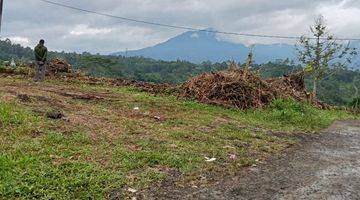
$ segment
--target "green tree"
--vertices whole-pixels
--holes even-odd
[[[356,98],[360,97],[359,93],[360,87],[359,89],[360,83],[360,75],[358,74],[353,80],[353,84],[352,82],[355,91],[354,96],[354,98]]]
[[[328,75],[328,71],[336,72],[337,69],[343,69],[347,67],[347,64],[351,63],[352,59],[357,53],[355,48],[351,48],[349,43],[345,44],[338,41],[333,35],[329,33],[323,17],[319,16],[315,21],[314,25],[310,27],[312,37],[303,36],[301,37],[297,46],[299,61],[305,65],[305,71],[311,75],[313,84],[313,97],[316,97],[317,91],[318,82]]]

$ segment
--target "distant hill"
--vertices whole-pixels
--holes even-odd
[[[215,33],[200,31],[188,31],[157,45],[137,50],[113,53],[112,55],[133,56],[140,56],[159,60],[170,61],[182,60],[195,63],[200,63],[205,61],[218,62],[222,62],[230,60],[234,60],[243,64],[249,51],[249,48],[243,44],[229,42],[218,39]],[[283,60],[287,58],[296,61],[296,53],[294,45],[284,44],[271,44],[267,45],[261,44],[257,44],[254,48],[254,59],[256,63],[260,64],[281,59]],[[360,55],[354,61],[352,67],[360,69]],[[360,42],[351,43],[360,51]]]
[[[125,52],[119,52],[112,54],[115,55],[140,56],[167,61],[182,60],[196,63],[200,63],[206,61],[217,62],[221,62],[229,60],[234,60],[240,62],[244,62],[249,51],[248,47],[242,44],[219,40],[215,33],[199,31],[189,31],[170,39],[167,41],[148,48]],[[266,45],[260,44],[255,46],[254,52],[255,58],[254,57],[256,63],[263,63],[276,60],[277,59],[287,59],[285,58],[294,59],[295,57],[295,50],[293,45],[283,44],[278,44]]]

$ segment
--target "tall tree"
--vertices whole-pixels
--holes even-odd
[[[351,63],[352,59],[357,53],[355,48],[351,48],[349,43],[346,44],[338,41],[333,35],[329,33],[327,29],[328,29],[323,16],[319,16],[315,21],[315,24],[310,27],[312,37],[302,36],[299,41],[299,44],[297,44],[297,48],[299,61],[305,65],[305,72],[312,76],[313,84],[313,97],[316,97],[317,92],[317,88],[318,82],[324,78],[324,77],[329,75],[330,71],[334,72],[338,69],[342,69],[347,68],[347,65]]]

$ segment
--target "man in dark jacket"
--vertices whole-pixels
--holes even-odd
[[[35,82],[39,81],[43,81],[45,78],[45,71],[46,73],[45,64],[46,60],[48,51],[46,47],[44,46],[45,42],[42,38],[39,42],[39,43],[35,48],[34,50],[36,63],[36,68],[34,80]]]

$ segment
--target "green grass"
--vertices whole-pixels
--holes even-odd
[[[74,106],[79,109],[63,108],[69,114],[75,114],[83,109],[87,111],[89,120],[95,120],[90,124],[73,124],[61,120],[53,121],[31,111],[38,103],[24,104],[15,100],[6,102],[0,100],[0,183],[0,199],[97,199],[122,198],[132,195],[124,190],[128,187],[139,189],[173,175],[170,171],[175,171],[182,175],[182,180],[197,180],[199,176],[210,173],[223,175],[232,173],[244,166],[255,164],[268,156],[279,152],[296,141],[287,137],[290,132],[308,132],[317,131],[329,125],[336,119],[354,118],[351,114],[342,111],[328,110],[319,110],[306,104],[301,104],[291,100],[277,100],[267,109],[242,111],[197,103],[192,101],[179,100],[172,96],[155,96],[126,87],[119,88],[74,84],[70,86],[85,92],[101,92],[108,91],[119,96],[115,100],[89,101],[66,99],[70,106]],[[271,131],[283,132],[284,137],[277,137],[267,133]],[[214,163],[205,162],[205,156],[218,158]],[[152,117],[159,114],[166,119],[159,122]],[[59,85],[59,82],[45,82],[45,86]],[[132,113],[135,106],[140,107],[140,114]],[[236,154],[236,161],[229,158],[229,154]],[[101,125],[92,126],[97,123]]]
[[[94,162],[89,162],[86,158],[91,157],[91,153],[94,147],[90,139],[86,134],[78,133],[68,136],[58,133],[45,130],[42,136],[34,138],[31,133],[35,129],[45,120],[38,117],[32,114],[24,108],[20,108],[14,104],[9,104],[2,102],[0,104],[0,117],[3,129],[0,131],[2,140],[7,142],[0,147],[0,197],[4,199],[10,199],[14,198],[25,199],[83,199],[87,198],[100,199],[104,197],[104,192],[113,189],[118,189],[124,185],[125,175],[120,171],[116,171],[105,168],[99,164]]]

